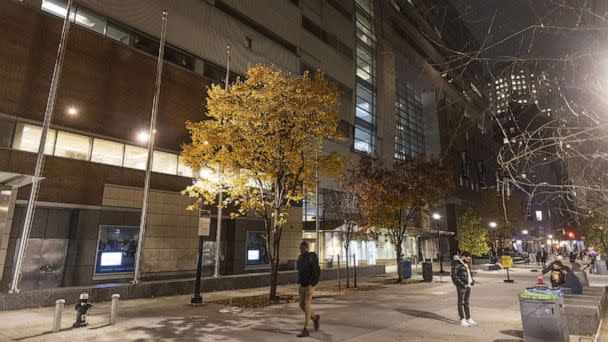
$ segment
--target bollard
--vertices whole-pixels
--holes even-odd
[[[112,298],[111,304],[111,308],[110,319],[109,324],[112,325],[116,324],[117,318],[118,304],[120,296],[119,294],[114,294],[110,297]]]
[[[58,332],[60,329],[63,310],[65,304],[65,300],[63,299],[58,299],[60,300],[56,300],[55,307],[54,317],[53,319],[52,332]]]

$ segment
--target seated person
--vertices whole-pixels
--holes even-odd
[[[550,273],[550,280],[552,287],[558,287],[562,286],[565,282],[565,275],[564,270],[566,267],[558,260],[556,260],[543,269],[542,274]]]

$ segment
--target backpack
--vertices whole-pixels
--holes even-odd
[[[563,282],[563,272],[562,274],[561,270],[552,270],[551,273],[551,278],[550,276],[551,282],[552,282],[560,284]]]

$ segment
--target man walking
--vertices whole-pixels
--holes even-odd
[[[319,315],[314,315],[312,311],[312,297],[320,276],[320,268],[317,254],[313,252],[308,252],[308,245],[306,241],[303,241],[300,246],[300,255],[297,262],[298,270],[299,298],[299,305],[305,314],[304,327],[301,333],[296,336],[303,337],[309,336],[310,333],[308,329],[311,319],[313,323],[315,332],[319,329],[320,317]]]
[[[469,265],[471,261],[471,257],[470,253],[465,251],[460,254],[460,256],[455,255],[452,263],[451,274],[452,281],[456,287],[458,296],[458,312],[461,325],[465,327],[478,326],[477,322],[471,319],[469,305],[469,299],[471,291],[471,288],[474,284],[474,280]]]

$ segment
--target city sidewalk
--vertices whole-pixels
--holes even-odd
[[[456,309],[456,293],[448,273],[441,278],[435,275],[433,283],[386,284],[395,274],[360,279],[357,284],[368,289],[341,295],[328,288],[336,285],[335,281],[321,283],[313,301],[313,307],[321,316],[321,329],[305,340],[294,337],[302,327],[303,315],[296,302],[257,309],[232,310],[226,306],[208,302],[238,297],[267,294],[268,288],[228,291],[202,294],[206,304],[199,306],[189,306],[190,295],[120,301],[118,324],[108,327],[109,303],[95,303],[88,320],[90,325],[84,328],[71,329],[75,314],[73,306],[65,307],[61,332],[49,334],[54,308],[47,308],[0,312],[0,341],[24,340],[29,341],[62,341],[66,340],[109,341],[309,341],[315,340],[330,341],[424,341],[509,342],[522,341],[523,334],[517,294],[526,287],[534,285],[537,274],[531,267],[514,267],[510,273],[515,282],[511,284],[502,282],[506,277],[506,271],[478,271],[471,298],[472,317],[480,323],[479,327],[465,328],[458,325]],[[296,294],[297,285],[279,286],[280,294]],[[591,282],[608,280],[608,276],[593,276]]]

